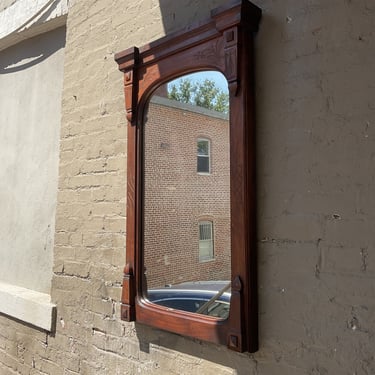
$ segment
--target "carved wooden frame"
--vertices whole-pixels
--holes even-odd
[[[162,38],[139,49],[134,47],[116,54],[115,59],[124,75],[125,106],[128,123],[127,178],[127,219],[126,264],[124,271],[121,318],[127,321],[135,321],[180,334],[226,345],[232,350],[255,352],[258,348],[257,266],[256,252],[255,161],[255,121],[253,65],[253,33],[257,31],[261,14],[261,10],[247,0],[235,0],[228,5],[213,10],[208,21],[188,30]],[[142,278],[143,261],[142,246],[143,209],[142,204],[142,160],[143,156],[142,141],[142,126],[147,103],[154,90],[164,83],[176,77],[199,70],[216,70],[224,74],[228,81],[230,96],[231,240],[231,259],[232,287],[231,306],[228,320],[218,320],[208,316],[181,311],[170,311],[165,307],[150,303],[143,296],[144,284]]]

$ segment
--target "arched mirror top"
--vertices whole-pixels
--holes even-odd
[[[261,16],[260,9],[247,0],[234,0],[222,7],[212,10],[210,19],[186,30],[169,35],[140,48],[133,47],[115,55],[115,59],[124,75],[125,109],[128,122],[126,262],[123,281],[121,315],[123,320],[135,321],[172,332],[226,345],[232,350],[255,352],[258,347],[258,332],[255,212],[255,132],[253,70],[253,38]],[[205,305],[211,298],[187,308],[185,304],[177,307],[164,305],[165,295],[172,287],[180,296],[185,287],[201,294],[207,290],[219,305]],[[156,114],[158,104],[164,106],[164,118]],[[164,295],[163,302],[154,296],[161,291]],[[195,117],[186,122],[191,113]],[[211,75],[221,78],[210,79]],[[220,127],[220,141],[217,131]]]
[[[147,114],[147,111],[150,100],[156,97],[161,97],[177,101],[183,104],[192,105],[205,108],[205,104],[194,102],[194,97],[198,98],[199,92],[206,87],[208,89],[210,85],[213,86],[214,91],[212,100],[213,100],[212,104],[214,104],[215,99],[224,100],[226,108],[225,113],[229,114],[229,106],[230,98],[228,86],[228,81],[223,73],[216,69],[202,69],[198,70],[181,72],[170,77],[162,78],[157,80],[147,87],[142,96],[139,98],[137,123],[140,124],[145,122],[144,116]],[[176,97],[171,91],[172,86],[174,86],[179,90],[198,90],[198,93],[191,91],[190,100]],[[183,82],[190,82],[191,86],[188,87],[183,85]],[[216,110],[214,105],[213,107],[206,105],[207,110],[208,109]],[[224,112],[222,108],[217,112]]]
[[[261,11],[257,6],[246,0],[234,0],[223,6],[211,11],[211,18],[205,22],[193,25],[186,30],[168,35],[141,48],[133,47],[116,54],[115,59],[119,66],[119,69],[125,73],[125,94],[127,117],[130,122],[134,124],[141,119],[136,115],[136,108],[142,109],[155,87],[178,76],[201,70],[216,70],[222,72],[228,81],[230,95],[236,95],[238,90],[239,76],[239,58],[243,55],[242,50],[251,48],[252,40],[247,41],[247,37],[252,35],[257,30],[261,15]],[[245,44],[250,42],[249,47]]]

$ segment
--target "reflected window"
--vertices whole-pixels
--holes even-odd
[[[200,221],[199,224],[199,261],[202,262],[214,259],[213,233],[213,223],[210,221]]]
[[[197,141],[197,172],[200,173],[210,173],[210,141],[207,139],[199,138]]]

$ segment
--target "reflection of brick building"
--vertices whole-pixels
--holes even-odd
[[[229,173],[229,129],[226,115],[205,109],[154,96],[149,108],[145,132],[145,228],[144,245],[148,287],[154,287],[194,280],[209,280],[230,279],[230,224]],[[209,144],[209,159],[210,169],[209,173],[197,173],[197,142],[202,139]],[[210,244],[208,226],[212,224],[213,257],[206,251]],[[204,241],[201,234],[206,235]]]

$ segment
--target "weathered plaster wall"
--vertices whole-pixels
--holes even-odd
[[[253,0],[265,11],[256,41],[258,192],[260,311],[260,351],[254,355],[234,353],[226,349],[134,324],[125,324],[119,320],[120,287],[125,245],[125,218],[126,138],[123,104],[122,79],[113,60],[113,53],[134,45],[140,45],[206,16],[208,9],[226,1],[161,1],[162,11],[157,0],[129,1],[70,1],[64,80],[59,189],[55,244],[55,261],[52,297],[58,308],[57,334],[50,336],[0,316],[0,372],[6,374],[205,374],[318,375],[335,374],[362,375],[375,373],[374,350],[374,279],[375,271],[373,230],[375,209],[374,194],[375,105],[374,100],[375,77],[373,73],[375,4],[370,0],[347,1],[341,0]]]
[[[16,2],[16,0],[0,0],[0,11],[1,11],[7,8]]]
[[[263,374],[375,374],[374,340],[375,322],[374,308],[375,298],[374,280],[375,268],[373,227],[375,223],[374,179],[375,113],[374,97],[375,79],[372,67],[375,54],[374,31],[375,3],[370,1],[275,1],[258,3],[264,6],[265,12],[257,42],[257,82],[259,209],[258,215],[261,342],[263,348],[257,357],[259,372]]]
[[[0,194],[1,200],[0,229],[0,281],[46,293],[50,292],[53,265],[54,227],[56,210],[62,87],[63,76],[65,33],[65,28],[60,28],[52,32],[36,37],[0,52],[0,111],[1,115],[0,137],[1,141],[0,154]]]
[[[68,5],[68,0],[36,0],[32,1],[26,0],[0,0],[0,50],[5,49],[21,41],[57,28],[65,25]]]

